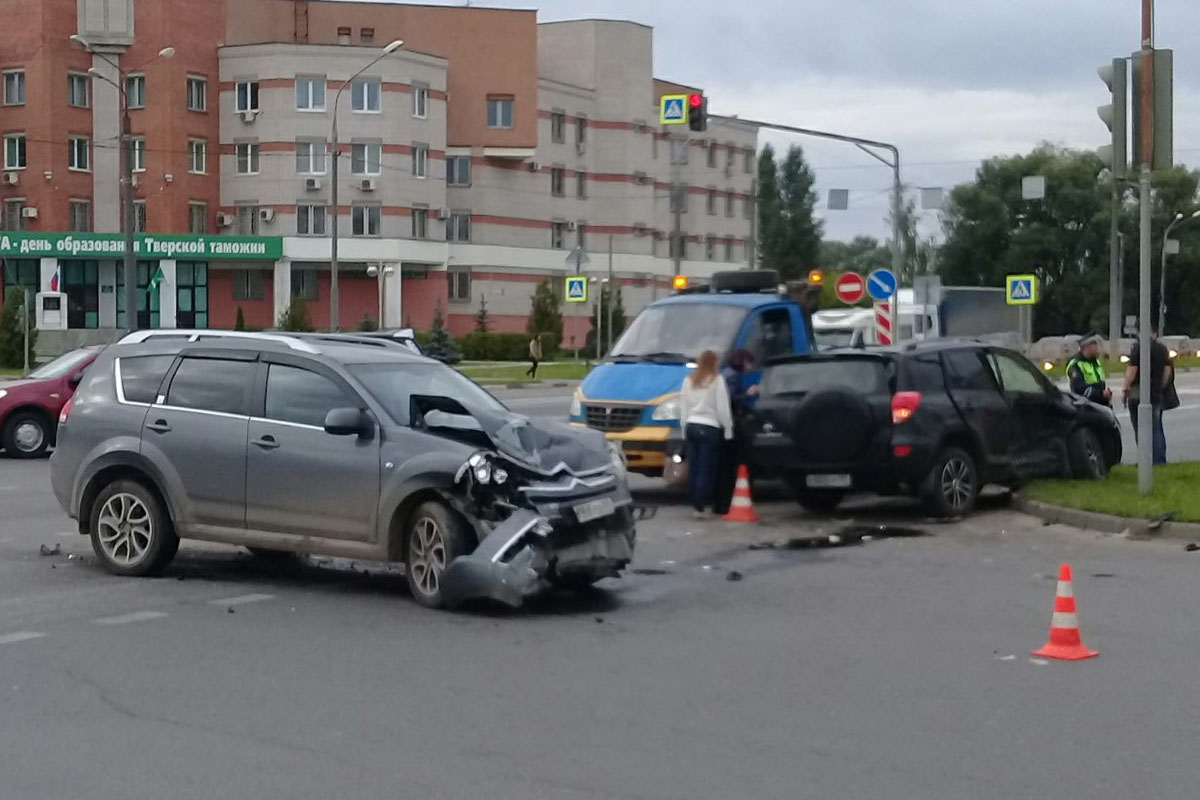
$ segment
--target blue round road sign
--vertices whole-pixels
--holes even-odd
[[[867,279],[867,292],[874,300],[885,301],[891,298],[896,292],[898,284],[896,276],[890,269],[880,268],[871,272]]]

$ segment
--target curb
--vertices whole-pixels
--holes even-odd
[[[1027,500],[1015,495],[1012,502],[1016,509],[1052,524],[1063,524],[1082,529],[1117,534],[1125,533],[1129,539],[1164,539],[1193,542],[1200,541],[1200,524],[1165,521],[1156,528],[1151,528],[1153,521],[1144,519],[1124,517],[1058,506],[1038,501]]]

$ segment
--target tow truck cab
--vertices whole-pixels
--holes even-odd
[[[629,326],[606,357],[587,376],[573,398],[569,422],[603,432],[608,439],[621,445],[630,471],[678,482],[685,475],[682,432],[680,428],[679,389],[698,358],[706,349],[718,353],[723,363],[735,350],[744,349],[755,355],[755,369],[745,377],[750,384],[757,383],[766,359],[810,352],[810,323],[803,305],[781,289],[777,274],[768,270],[714,274],[711,285],[681,292],[648,305]]]

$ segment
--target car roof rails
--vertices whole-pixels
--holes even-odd
[[[132,331],[118,340],[117,344],[135,344],[155,340],[186,340],[189,344],[209,339],[213,340],[234,339],[282,344],[290,349],[311,354],[320,352],[314,347],[298,337],[275,333],[218,330],[161,329]]]

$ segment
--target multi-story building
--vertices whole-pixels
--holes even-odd
[[[658,125],[658,96],[692,88],[653,79],[651,28],[631,22],[587,20],[539,24],[533,11],[309,0],[10,0],[25,25],[0,31],[0,133],[4,139],[0,256],[5,262],[4,285],[65,292],[68,328],[96,331],[73,338],[100,338],[123,324],[120,258],[120,140],[122,96],[126,102],[134,145],[142,325],[230,327],[240,309],[249,326],[271,327],[295,297],[303,297],[317,326],[330,323],[331,233],[336,214],[339,234],[339,315],[342,328],[381,316],[385,324],[428,327],[438,305],[455,333],[470,331],[483,298],[494,330],[523,330],[535,282],[583,271],[596,278],[617,277],[629,313],[668,291],[675,268],[672,203],[682,203],[680,270],[695,277],[749,263],[757,130],[734,119],[713,118],[704,134]],[[590,325],[590,306],[566,304],[564,343],[580,345]],[[337,157],[339,209],[332,209],[333,158]],[[405,44],[381,58],[386,46],[399,39]],[[335,113],[339,146],[331,152]]]

